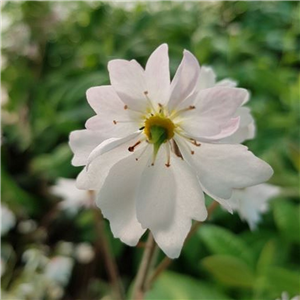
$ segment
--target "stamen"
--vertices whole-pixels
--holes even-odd
[[[119,123],[133,123],[136,121],[126,120],[113,120],[113,122],[115,125]]]
[[[195,109],[197,108],[193,105],[190,105],[189,107],[176,111],[173,112],[170,117],[174,118],[176,116],[181,113]]]
[[[172,140],[172,149],[176,156],[177,156],[182,159],[183,159],[183,157],[177,144],[175,140]]]
[[[143,150],[139,156],[134,159],[137,161],[143,156],[144,152],[145,153],[149,146],[149,144],[147,144],[147,145]]]
[[[170,163],[171,155],[170,146],[170,142],[167,142],[166,144],[167,158],[167,163],[165,165],[166,167],[170,167],[171,166]]]
[[[156,114],[157,112],[151,100],[148,96],[148,91],[144,91],[144,95],[145,95],[147,100],[150,105],[151,108]]]
[[[190,139],[192,144],[198,147],[202,145],[196,141],[197,140],[191,139]]]
[[[125,104],[124,109],[127,110],[128,108],[127,104],[126,106]]]
[[[140,139],[139,141],[134,144],[134,145],[129,147],[128,150],[128,151],[133,152],[134,152],[136,146],[137,146],[141,143]]]

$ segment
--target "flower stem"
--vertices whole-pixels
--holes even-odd
[[[102,214],[99,208],[94,207],[93,212],[94,210],[94,215],[98,236],[96,244],[97,249],[101,252],[103,256],[106,269],[111,282],[111,284],[117,300],[121,300],[125,299],[123,286],[122,285],[120,279],[116,262],[111,252],[109,244],[105,235],[104,222]]]
[[[152,235],[150,231],[149,232],[148,239],[145,248],[141,262],[139,268],[136,278],[133,293],[133,299],[136,300],[143,300],[144,298],[145,293],[147,289],[146,286],[147,278],[152,264],[152,260],[155,255],[156,244]]]
[[[165,269],[167,269],[172,262],[173,260],[168,257],[165,257],[157,267],[154,271],[149,278],[147,283],[147,287],[151,287],[152,284]],[[185,241],[185,244],[191,237],[198,229],[203,223],[204,222],[195,222],[192,227]],[[218,207],[218,202],[214,201],[208,208],[208,218],[206,219],[209,219],[214,210]]]

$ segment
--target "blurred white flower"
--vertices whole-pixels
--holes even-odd
[[[280,193],[280,188],[269,184],[261,184],[255,186],[249,187],[242,189],[235,189],[229,201],[231,206],[233,210],[237,212],[243,220],[247,221],[251,229],[254,230],[261,218],[261,214],[268,210],[268,203],[270,199],[276,196]]]
[[[40,249],[34,248],[30,248],[23,252],[22,259],[25,264],[24,270],[27,272],[34,272],[39,269],[43,269],[46,265],[48,263],[48,259],[44,251]]]
[[[276,300],[300,300],[300,295],[296,295],[296,296],[290,299],[289,294],[286,292],[282,292],[281,298],[277,298]]]
[[[49,260],[49,261],[45,268],[45,273],[44,273],[46,277],[47,278],[63,286],[65,286],[69,281],[74,263],[73,259],[69,257],[61,256],[56,256]]]
[[[34,220],[28,219],[30,220],[26,220],[19,222],[18,227],[17,227],[19,232],[23,234],[27,234],[32,232],[37,228],[37,224]]]
[[[80,208],[90,206],[94,204],[93,199],[93,192],[89,191],[81,190],[76,187],[76,180],[73,179],[59,178],[57,182],[51,189],[51,193],[56,196],[61,198],[64,200],[60,204],[60,209],[65,211],[71,214],[77,213]]]
[[[12,211],[4,204],[1,204],[1,236],[6,234],[9,230],[15,226],[16,222],[16,218]]]
[[[75,249],[75,256],[80,263],[85,264],[90,263],[94,258],[95,257],[95,253],[93,248],[90,244],[86,243],[81,243],[77,245]]]
[[[72,242],[60,241],[56,247],[54,251],[60,255],[67,256],[72,256],[74,251],[74,244]]]
[[[232,135],[239,129],[240,119],[238,110],[249,98],[247,90],[222,84],[208,88],[201,88],[199,80],[201,69],[195,57],[188,51],[184,50],[183,59],[171,83],[170,81],[168,47],[165,43],[154,51],[148,60],[145,70],[134,60],[128,61],[119,59],[108,62],[111,86],[93,87],[87,91],[87,100],[97,114],[86,122],[87,130],[73,131],[70,136],[70,146],[74,153],[72,163],[76,166],[86,166],[77,179],[77,186],[82,189],[99,191],[97,202],[105,217],[109,219],[114,236],[131,246],[136,245],[139,239],[146,229],[150,229],[158,245],[171,258],[178,257],[186,237],[191,227],[192,219],[202,221],[207,217],[203,191],[230,209],[228,202],[234,189],[247,187],[262,183],[270,178],[273,172],[270,166],[256,157],[245,146],[234,144],[222,144],[222,140]]]

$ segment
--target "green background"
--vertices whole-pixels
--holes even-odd
[[[188,2],[184,3],[166,2],[145,3],[57,2],[7,2],[2,5],[3,28],[2,33],[2,177],[2,200],[15,214],[18,221],[32,219],[38,223],[38,229],[28,235],[20,234],[15,227],[2,238],[2,253],[7,265],[2,280],[2,290],[9,295],[25,282],[35,286],[35,277],[41,270],[29,275],[24,270],[23,253],[27,248],[47,249],[45,256],[52,257],[60,241],[96,243],[97,237],[91,210],[85,208],[72,216],[59,212],[45,226],[45,219],[61,199],[51,196],[49,189],[59,177],[75,178],[81,169],[70,165],[72,154],[68,146],[68,135],[72,130],[84,128],[84,123],[93,113],[85,98],[85,91],[91,86],[109,84],[107,62],[113,58],[135,59],[144,65],[151,52],[162,43],[168,43],[172,76],[180,62],[184,48],[194,53],[202,65],[212,65],[220,80],[229,76],[251,92],[250,106],[256,120],[257,138],[246,143],[255,154],[265,160],[274,168],[275,174],[270,182],[281,187],[281,195],[271,201],[270,208],[256,231],[251,232],[246,224],[236,215],[231,215],[219,209],[213,216],[186,245],[179,259],[161,276],[147,295],[147,299],[247,299],[268,300],[277,299],[284,290],[292,296],[300,294],[299,249],[300,238],[299,219],[299,65],[299,2]],[[33,295],[19,299],[102,299],[112,299],[101,256],[85,267],[76,263],[62,298],[54,298],[45,291],[42,296]],[[107,225],[107,230],[126,290],[130,289],[142,252],[142,248],[129,248],[113,238]]]

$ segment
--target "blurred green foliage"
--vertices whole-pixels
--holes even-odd
[[[197,56],[201,64],[213,66],[220,79],[228,77],[238,81],[239,85],[252,91],[250,105],[257,124],[257,138],[246,143],[254,153],[271,164],[276,173],[270,181],[282,188],[281,197],[272,201],[270,212],[265,215],[259,229],[253,232],[236,216],[218,210],[209,223],[202,226],[199,231],[187,244],[180,258],[173,263],[172,270],[163,274],[147,295],[147,299],[262,299],[271,300],[280,296],[281,292],[286,291],[291,295],[300,294],[299,279],[299,249],[300,239],[299,216],[299,83],[299,2],[193,2],[181,3],[169,2],[112,4],[97,2],[6,2],[2,7],[3,24],[2,39],[2,127],[3,133],[2,156],[2,199],[16,215],[18,222],[32,218],[42,227],[48,212],[54,208],[58,200],[50,195],[49,188],[59,177],[74,178],[80,170],[70,165],[72,155],[67,143],[70,131],[84,128],[85,121],[93,114],[85,99],[85,91],[91,86],[108,84],[107,62],[113,58],[136,59],[144,66],[150,53],[160,44],[165,42],[169,44],[172,75],[180,62],[184,47]],[[16,229],[3,237],[3,247],[9,248],[14,259],[7,261],[4,290],[8,291],[16,284],[15,279],[23,267],[21,257],[24,250],[33,245],[38,248],[45,244],[52,250],[61,239],[75,243],[85,241],[95,243],[96,235],[90,210],[83,210],[74,217],[59,214],[47,228],[47,237],[42,237],[38,232],[22,238]],[[80,277],[81,268],[75,268],[63,299],[74,299],[84,295],[85,299],[100,299],[108,292],[107,279],[101,261],[95,261],[96,267],[86,273],[86,277]],[[126,247],[112,237],[108,227],[107,232],[113,246],[113,251],[119,263],[123,281],[127,287],[134,277],[142,249]]]

